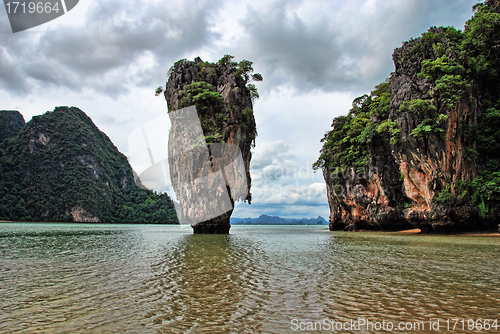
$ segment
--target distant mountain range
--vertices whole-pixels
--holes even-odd
[[[330,223],[320,216],[316,218],[302,218],[298,219],[284,218],[277,216],[271,216],[263,214],[257,218],[231,218],[231,224],[234,225],[327,225]]]

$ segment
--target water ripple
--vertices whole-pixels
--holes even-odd
[[[370,233],[332,233],[317,227],[233,227],[231,235],[193,235],[190,230],[172,226],[36,224],[1,224],[0,229],[0,333],[122,333],[291,333],[291,321],[348,321],[363,318],[373,321],[422,321],[427,324],[431,318],[500,319],[500,238],[469,238],[434,236],[416,236]]]

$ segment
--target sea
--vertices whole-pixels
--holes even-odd
[[[324,226],[232,226],[229,235],[194,235],[190,226],[168,225],[130,225],[39,223],[0,223],[0,333],[395,333],[500,333],[500,238],[495,236],[427,235],[384,232],[331,232]]]

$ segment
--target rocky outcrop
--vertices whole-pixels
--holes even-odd
[[[7,139],[14,137],[23,129],[25,125],[25,121],[22,115],[18,111],[12,110],[0,110],[0,142]]]
[[[402,48],[395,51],[393,57],[397,72],[391,81],[391,113],[390,118],[395,120],[400,133],[400,142],[392,147],[392,154],[403,180],[404,193],[411,202],[411,207],[404,209],[402,213],[404,220],[425,231],[436,230],[451,230],[482,226],[478,220],[479,212],[471,203],[461,198],[456,190],[457,181],[470,182],[477,176],[478,171],[474,161],[465,159],[466,147],[474,144],[468,142],[467,132],[476,124],[483,111],[478,107],[478,97],[470,95],[451,105],[445,104],[439,105],[433,101],[433,88],[429,80],[419,77],[420,66],[424,58],[438,58],[429,50],[413,62],[402,60],[410,52],[420,40],[415,40],[404,44]],[[439,115],[445,115],[441,132],[432,131],[426,136],[412,136],[412,131],[429,116],[418,112],[402,112],[400,109],[404,102],[418,99],[437,105]],[[449,193],[458,195],[455,200],[440,204],[435,202],[436,197],[449,186]],[[438,34],[444,35],[443,29],[430,29]]]
[[[331,134],[325,136],[324,141],[329,141],[323,148],[319,166],[323,167],[330,210],[330,230],[389,229],[419,228],[424,232],[432,232],[480,229],[496,226],[492,219],[483,213],[471,196],[470,184],[486,166],[489,157],[477,155],[477,140],[471,133],[485,114],[484,100],[487,95],[481,88],[485,85],[481,77],[469,78],[459,60],[450,38],[458,34],[446,28],[431,28],[425,36],[405,43],[393,53],[395,69],[386,87],[390,96],[386,115],[379,99],[382,93],[374,91],[370,97],[364,96],[358,106],[354,103],[349,118],[359,120],[366,113],[370,118],[362,132],[355,140],[366,144],[352,144],[363,152],[358,155],[366,158],[365,163],[342,169],[334,162],[343,161],[333,155],[344,154],[337,150],[328,158],[328,151],[346,137],[334,139],[335,125],[341,121],[335,118]],[[427,64],[427,70],[423,70],[423,64]]]
[[[70,210],[66,212],[66,216],[67,215],[72,217],[74,222],[98,223],[100,220],[99,218],[91,215],[84,209],[80,206],[79,205],[74,207]]]
[[[254,143],[256,132],[256,127],[252,107],[251,91],[247,85],[251,68],[241,63],[232,62],[229,56],[216,63],[203,62],[199,57],[193,61],[181,60],[172,67],[164,94],[167,102],[172,126],[169,135],[169,143],[168,147],[170,174],[173,187],[179,200],[183,218],[192,225],[194,233],[228,233],[230,228],[230,217],[236,201],[251,201],[251,179],[249,170],[251,155],[250,150]]]
[[[33,117],[13,139],[0,142],[0,219],[19,221],[135,223],[178,223],[173,203],[167,194],[158,195],[149,190],[141,188],[135,183],[133,171],[124,155],[120,153],[107,136],[99,130],[89,117],[81,110],[75,107],[56,107],[54,111]]]

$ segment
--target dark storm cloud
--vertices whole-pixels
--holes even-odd
[[[390,75],[394,68],[391,57],[393,50],[411,37],[417,37],[433,25],[455,25],[459,30],[471,15],[471,8],[475,1],[408,0],[404,1],[351,1],[342,6],[340,2],[310,2],[315,13],[315,17],[301,18],[301,11],[309,2],[305,1],[285,2],[280,1],[276,2],[266,10],[249,6],[246,17],[242,21],[248,34],[247,51],[266,75],[265,87],[271,89],[285,85],[291,86],[301,93],[306,93],[315,89],[326,91],[342,90],[359,91],[370,89]]]
[[[115,1],[103,2],[89,9],[85,18],[85,26],[60,26],[40,36],[27,36],[14,35],[8,36],[10,46],[2,47],[0,73],[10,74],[1,78],[4,88],[20,92],[20,86],[25,92],[31,88],[30,84],[62,86],[77,90],[86,87],[108,95],[116,95],[126,92],[127,87],[141,85],[154,86],[158,82],[151,82],[158,70],[164,70],[162,78],[170,65],[188,52],[202,47],[210,42],[216,35],[210,32],[210,20],[215,15],[218,5],[217,1],[206,2],[192,1],[184,1],[174,5],[168,2],[145,3],[141,1]],[[137,62],[143,60],[149,64],[150,72],[139,69],[149,66]],[[5,59],[15,59],[16,66],[12,66]]]
[[[14,91],[20,91],[21,93],[26,84],[25,78],[21,74],[21,70],[19,65],[15,58],[13,59],[4,48],[0,47],[0,87],[8,89]]]
[[[44,86],[63,87],[78,91],[84,89],[107,95],[117,96],[136,86],[155,88],[166,80],[165,74],[172,63],[193,54],[211,52],[219,56],[228,53],[253,60],[255,69],[263,74],[265,81],[258,86],[263,97],[267,91],[287,86],[302,94],[317,89],[324,91],[344,90],[366,92],[389,75],[393,68],[391,57],[393,49],[411,37],[417,37],[431,25],[456,25],[459,29],[470,15],[474,0],[424,0],[380,1],[376,0],[330,1],[313,0],[307,1],[267,1],[259,5],[252,3],[240,12],[242,33],[226,47],[218,46],[222,33],[216,33],[214,27],[222,21],[218,9],[233,6],[231,1],[132,1],[109,0],[90,3],[83,25],[55,25],[45,33],[22,32],[17,34],[8,33],[10,29],[6,13],[0,12],[0,88],[22,95]],[[223,26],[216,31],[233,31],[233,26]],[[74,16],[80,6],[71,11]]]
[[[331,81],[333,72],[340,64],[342,50],[339,41],[330,35],[333,31],[326,19],[319,17],[317,22],[305,22],[296,15],[290,18],[287,14],[287,4],[278,2],[270,11],[261,12],[249,6],[247,16],[244,20],[250,35],[251,54],[262,62],[261,66],[266,67],[267,78],[271,77],[275,84],[281,85],[285,82],[299,88],[309,90],[315,87],[322,86]]]

